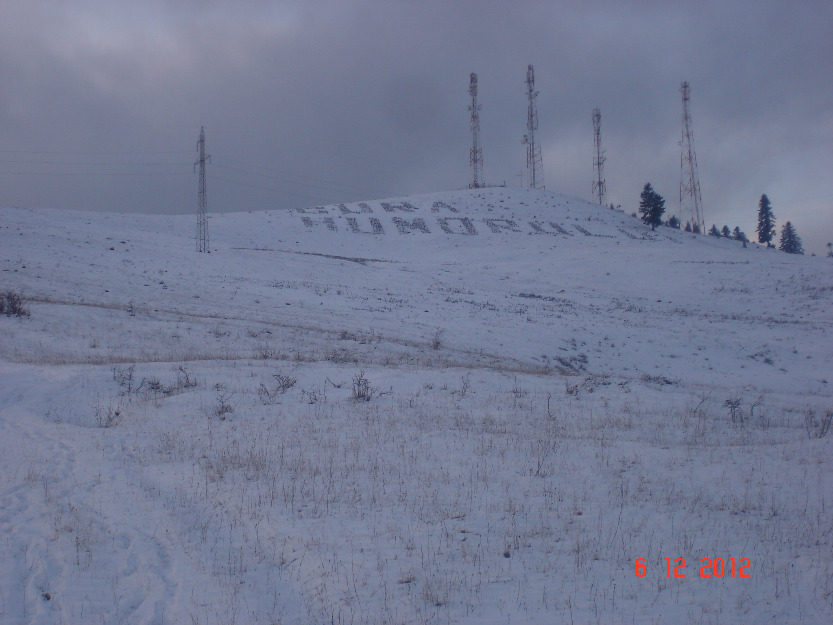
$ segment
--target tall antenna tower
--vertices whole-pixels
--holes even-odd
[[[473,179],[468,188],[479,188],[484,186],[482,179],[483,157],[480,145],[480,125],[479,112],[481,108],[477,101],[478,87],[478,81],[476,73],[470,73],[470,85],[469,92],[472,98],[472,103],[468,108],[471,112],[472,147],[470,151],[470,164],[472,168]]]
[[[593,162],[594,170],[595,174],[592,186],[592,194],[598,194],[599,205],[604,205],[604,197],[606,190],[606,185],[603,174],[603,170],[606,159],[602,148],[601,137],[601,128],[600,130],[601,118],[600,109],[594,108],[592,115],[594,134],[594,140],[595,154]]]
[[[199,159],[195,162],[194,167],[199,166],[198,208],[197,228],[196,239],[196,251],[201,252],[210,253],[209,244],[209,238],[207,226],[206,207],[206,185],[205,166],[206,160],[210,161],[211,157],[206,155],[205,150],[205,135],[204,128],[202,126],[197,144],[197,149],[199,153]]]
[[[683,115],[682,122],[681,159],[680,207],[682,220],[689,221],[693,226],[698,225],[700,232],[705,232],[705,225],[702,210],[702,203],[691,119],[690,104],[690,87],[688,81],[683,81],[680,90],[682,95]]]
[[[544,189],[542,156],[540,146],[536,139],[535,133],[538,128],[538,118],[535,100],[538,95],[534,88],[534,72],[533,67],[530,63],[527,72],[528,118],[527,123],[527,133],[521,142],[527,146],[527,167],[529,188]]]

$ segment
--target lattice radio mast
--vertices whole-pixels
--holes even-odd
[[[693,226],[698,225],[700,232],[705,232],[705,225],[702,210],[702,203],[691,119],[690,106],[690,89],[688,81],[683,81],[680,90],[682,95],[683,115],[682,122],[681,159],[680,207],[682,220],[689,221]]]
[[[479,112],[481,108],[477,101],[478,87],[478,82],[476,73],[471,73],[470,78],[470,85],[469,92],[472,98],[472,103],[468,108],[471,112],[472,147],[470,151],[470,162],[473,178],[469,188],[480,188],[484,186],[482,179],[483,160],[482,149],[480,145],[480,125]]]
[[[600,109],[594,108],[592,115],[594,134],[594,140],[595,154],[593,162],[595,176],[592,186],[592,194],[598,194],[599,205],[604,205],[604,196],[606,192],[606,185],[603,174],[604,164],[606,160],[602,147],[600,126],[601,122],[601,118]]]
[[[199,159],[195,162],[194,167],[199,166],[198,208],[197,228],[196,237],[196,251],[201,252],[210,253],[206,211],[206,185],[205,166],[206,160],[210,161],[211,157],[206,155],[205,150],[205,136],[204,127],[201,127],[197,148],[199,155]]]
[[[530,63],[527,72],[528,116],[527,121],[527,132],[522,141],[527,147],[527,167],[529,188],[544,189],[542,156],[540,146],[536,139],[535,133],[538,128],[538,122],[537,107],[535,102],[538,92],[534,90],[534,72],[533,67]]]

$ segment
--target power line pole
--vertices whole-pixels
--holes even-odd
[[[538,93],[534,88],[534,71],[531,63],[528,67],[526,82],[527,86],[528,104],[527,133],[521,142],[527,146],[527,166],[529,187],[537,189],[544,189],[543,170],[541,148],[536,139],[535,133],[538,128],[537,106],[535,102]]]
[[[602,149],[600,125],[601,121],[600,109],[594,108],[592,115],[594,134],[594,140],[595,154],[593,163],[595,176],[592,186],[592,193],[598,194],[599,205],[604,205],[604,195],[606,191],[606,184],[603,175],[603,169],[606,158]]]
[[[698,225],[700,232],[705,232],[705,225],[702,210],[702,203],[692,127],[690,107],[690,87],[688,81],[683,81],[680,88],[683,108],[681,150],[681,168],[680,201],[681,220],[688,220],[693,226]]]
[[[206,161],[211,159],[210,155],[206,157],[205,148],[205,136],[204,127],[201,127],[197,148],[199,155],[199,159],[195,162],[194,167],[199,166],[198,208],[196,242],[196,251],[202,253],[210,253],[206,211],[206,184],[205,165]]]
[[[479,112],[481,108],[477,101],[478,87],[478,81],[476,73],[470,73],[470,87],[469,92],[472,98],[472,103],[468,108],[471,112],[472,147],[470,151],[470,165],[472,168],[473,178],[469,188],[479,188],[484,186],[482,179],[483,158],[479,135],[480,131],[480,125]]]

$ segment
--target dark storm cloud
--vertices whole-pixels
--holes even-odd
[[[693,119],[706,222],[740,226],[752,235],[756,203],[762,192],[770,195],[780,224],[791,218],[813,251],[833,237],[831,158],[833,91],[831,84],[833,5],[827,1],[796,3],[762,0],[742,2],[533,2],[525,3],[441,2],[233,3],[207,2],[10,2],[0,10],[0,180],[3,204],[159,212],[189,212],[195,205],[194,146],[200,125],[205,125],[213,161],[209,171],[209,210],[252,210],[336,202],[464,187],[468,181],[468,75],[478,72],[486,181],[516,185],[526,160],[520,140],[525,131],[525,65],[534,63],[547,188],[589,199],[592,175],[592,108],[601,107],[609,200],[634,211],[642,185],[649,180],[675,210],[679,188],[680,80],[691,82]]]

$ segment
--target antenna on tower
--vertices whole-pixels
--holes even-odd
[[[197,148],[199,155],[199,159],[195,162],[194,167],[199,166],[198,208],[196,242],[196,248],[197,252],[201,252],[210,253],[206,213],[206,185],[205,166],[206,160],[210,160],[212,156],[206,156],[205,151],[205,135],[204,128],[202,126],[197,144]]]
[[[681,158],[680,206],[681,214],[681,219],[688,221],[694,226],[698,226],[700,232],[705,232],[705,225],[702,210],[702,203],[691,119],[690,104],[690,87],[688,81],[683,81],[680,90],[682,95],[683,115],[682,121]]]
[[[479,112],[481,108],[477,101],[478,87],[477,73],[470,73],[470,85],[469,92],[472,98],[472,103],[468,108],[471,112],[472,147],[470,151],[470,162],[473,178],[469,188],[479,188],[484,186],[482,179],[483,158],[479,135],[480,133],[480,125]]]
[[[592,186],[592,194],[598,194],[599,205],[604,205],[604,197],[606,190],[606,184],[603,175],[603,170],[606,159],[601,142],[601,129],[600,131],[601,118],[600,109],[594,108],[592,115],[594,134],[594,140],[595,154],[593,162],[594,170],[595,174]]]
[[[528,65],[526,84],[527,83],[528,106],[527,133],[524,137],[522,143],[527,146],[527,167],[529,187],[537,189],[544,189],[542,156],[540,146],[536,139],[535,133],[538,128],[538,122],[537,107],[535,102],[538,92],[534,90],[534,72],[532,64]]]

